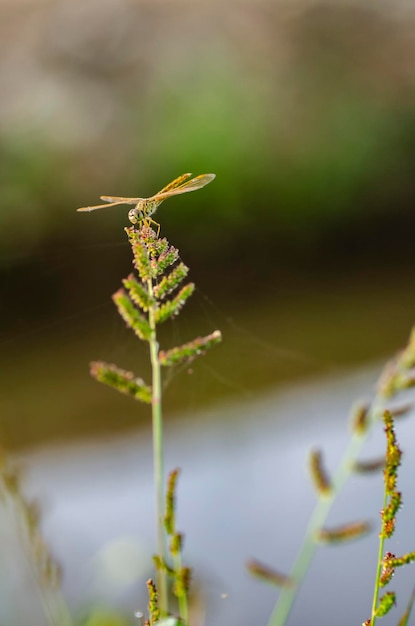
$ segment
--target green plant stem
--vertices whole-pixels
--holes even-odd
[[[152,371],[152,422],[154,477],[156,494],[156,512],[157,546],[158,555],[164,564],[166,561],[166,540],[164,526],[164,504],[165,500],[164,491],[164,463],[163,440],[163,424],[161,399],[162,395],[161,376],[161,368],[159,360],[159,346],[156,333],[156,326],[154,310],[150,307],[149,314],[149,323],[151,330],[151,336],[149,342]],[[167,577],[165,569],[159,567],[157,573],[157,589],[159,597],[159,602],[160,612],[162,617],[166,616],[168,612]],[[151,301],[153,298],[153,287],[151,278],[148,282],[148,291]]]
[[[182,621],[186,626],[189,624],[188,617],[188,600],[187,598],[188,594],[187,590],[183,590],[178,594],[179,614]],[[174,555],[174,568],[176,572],[180,572],[182,569],[182,560],[180,552]]]
[[[57,618],[52,618],[52,622],[54,626],[73,626],[72,619],[68,607],[64,598],[60,590],[50,590],[47,595],[51,596],[50,606],[54,605],[54,614]],[[44,597],[45,596],[45,592],[43,592]]]
[[[350,474],[353,461],[357,458],[370,430],[370,426],[364,434],[353,433],[348,446],[333,479],[331,493],[318,501],[309,522],[302,545],[289,577],[294,581],[294,585],[282,588],[279,598],[267,626],[283,626],[286,621],[295,601],[299,586],[304,578],[318,546],[316,534],[322,528],[336,497],[342,488]],[[377,421],[382,412],[380,403],[371,409],[370,423]]]
[[[371,617],[371,626],[374,626],[377,620],[376,615],[376,611],[378,603],[380,584],[380,580],[382,571],[382,567],[384,550],[385,537],[383,532],[380,533],[378,556],[376,575],[372,606]],[[386,509],[388,497],[386,489],[385,488],[384,495],[383,510]]]
[[[46,618],[48,626],[61,626],[60,622],[55,619],[49,596],[39,578],[39,574],[32,560],[32,556],[31,553],[28,557],[28,564],[29,570],[35,585],[38,591],[39,596],[42,607],[43,612]],[[69,626],[71,622],[67,622],[63,621],[62,625]]]

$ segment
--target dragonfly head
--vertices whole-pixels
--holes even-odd
[[[128,218],[131,223],[135,225],[139,223],[141,221],[142,217],[141,213],[137,207],[137,206],[129,210],[128,217]]]

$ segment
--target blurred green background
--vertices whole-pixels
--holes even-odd
[[[135,345],[115,312],[110,297],[130,270],[130,254],[123,229],[127,224],[128,206],[90,214],[76,214],[76,207],[99,203],[99,195],[150,196],[182,172],[216,172],[216,180],[203,190],[167,201],[156,213],[164,235],[178,247],[199,289],[184,317],[162,331],[167,347],[220,327],[224,334],[224,345],[176,379],[167,393],[166,405],[169,415],[233,396],[250,395],[293,378],[333,370],[383,356],[402,345],[415,318],[414,268],[415,130],[414,8],[408,3],[250,1],[237,3],[122,0],[0,1],[0,297],[2,385],[0,435],[6,446],[13,447],[133,426],[148,413],[88,379],[87,361],[101,358],[146,374],[146,347]]]

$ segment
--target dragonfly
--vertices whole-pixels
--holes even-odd
[[[88,212],[107,207],[125,204],[134,204],[135,206],[128,212],[128,217],[133,226],[138,224],[149,227],[151,223],[155,224],[159,230],[160,226],[151,217],[155,212],[160,204],[166,199],[173,196],[201,189],[215,178],[215,173],[203,174],[190,179],[192,173],[185,173],[175,179],[153,196],[146,198],[134,198],[110,196],[100,196],[101,200],[104,200],[107,204],[83,207],[76,210],[82,212]]]

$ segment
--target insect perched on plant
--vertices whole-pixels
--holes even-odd
[[[192,173],[186,173],[175,179],[153,196],[146,198],[134,198],[105,196],[101,196],[101,199],[110,204],[97,205],[79,208],[78,211],[87,212],[92,211],[106,207],[124,204],[136,204],[129,212],[128,217],[131,223],[135,225],[141,223],[145,226],[149,226],[152,223],[156,224],[159,230],[159,224],[150,218],[162,202],[169,197],[197,190],[203,187],[209,183],[215,178],[215,174],[203,174],[188,180]]]

